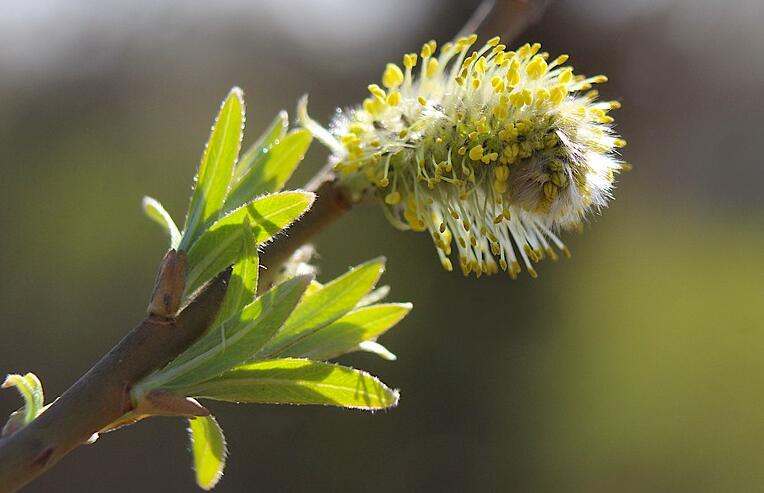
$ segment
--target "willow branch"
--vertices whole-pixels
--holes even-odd
[[[223,298],[230,270],[220,274],[177,318],[161,316],[175,311],[183,289],[177,285],[177,279],[182,278],[182,268],[172,264],[167,277],[159,276],[156,290],[167,289],[166,293],[156,293],[152,300],[151,315],[133,330],[34,421],[7,437],[0,439],[0,493],[13,493],[47,470],[72,450],[88,441],[92,435],[118,422],[135,410],[129,390],[144,377],[168,363],[202,336],[214,320]],[[350,210],[354,204],[351,192],[337,182],[329,168],[325,168],[306,187],[318,195],[311,210],[286,233],[267,246],[261,257],[261,264],[267,268],[261,275],[259,285],[262,290],[272,285],[285,261],[299,248]],[[552,0],[485,0],[464,28],[463,33],[483,31],[502,34],[510,40],[539,18]]]
[[[10,493],[16,491],[47,470],[72,450],[88,441],[91,436],[133,410],[130,394],[131,387],[153,371],[162,367],[190,346],[203,334],[214,320],[222,301],[230,272],[226,271],[209,284],[198,297],[174,319],[150,315],[127,335],[43,413],[36,419],[20,430],[0,440],[0,493]]]

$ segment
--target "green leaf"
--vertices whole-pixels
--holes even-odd
[[[145,196],[143,199],[142,203],[145,214],[164,229],[170,238],[170,248],[177,249],[181,239],[181,235],[179,230],[175,223],[169,214],[164,208],[161,203],[151,197]]]
[[[290,132],[286,137],[274,143],[270,149],[262,151],[261,158],[256,162],[252,163],[251,167],[234,184],[226,201],[225,209],[230,210],[240,206],[256,196],[281,190],[305,155],[312,141],[312,136],[309,131],[303,129]]]
[[[240,320],[239,313],[255,299],[259,270],[259,260],[253,234],[246,218],[241,227],[243,231],[241,240],[241,251],[239,259],[234,266],[224,299],[215,321],[207,333],[192,347],[183,353],[166,368],[179,365],[190,360],[218,344],[222,339],[221,331],[224,323],[230,319]]]
[[[160,388],[186,394],[184,388],[191,384],[217,376],[226,371],[251,359],[255,354],[279,329],[294,309],[311,280],[310,276],[297,276],[273,288],[245,307],[239,315],[225,321],[211,337],[204,337],[146,383],[145,388]]]
[[[189,436],[191,443],[194,467],[197,483],[203,490],[210,490],[217,484],[223,473],[227,452],[226,444],[222,429],[212,415],[189,419]]]
[[[252,226],[253,236],[257,244],[263,243],[298,219],[311,205],[315,197],[313,193],[301,191],[288,191],[261,197],[231,212],[217,221],[201,236],[188,253],[188,271],[186,281],[186,294],[192,293],[220,272],[238,260],[243,231],[240,226],[247,219]]]
[[[190,395],[224,401],[252,403],[329,405],[368,410],[389,408],[396,405],[399,397],[398,392],[389,388],[375,377],[365,372],[330,363],[316,362],[304,359],[277,359],[253,362],[233,369],[220,376],[188,389]]]
[[[281,331],[258,353],[257,357],[263,359],[282,355],[292,345],[352,310],[356,305],[374,286],[384,270],[384,259],[376,259],[360,265],[338,278],[306,295],[285,324]]]
[[[384,359],[389,361],[393,361],[397,359],[396,355],[390,351],[384,346],[375,341],[368,340],[362,342],[357,345],[357,350],[371,353],[376,355]]]
[[[389,294],[390,290],[390,286],[385,285],[375,289],[358,302],[359,303],[355,306],[359,308],[364,306],[368,306],[376,303],[382,300]]]
[[[301,126],[309,130],[319,141],[330,149],[334,154],[342,155],[347,151],[338,139],[329,131],[310,117],[307,111],[308,98],[307,94],[302,96],[298,102],[297,109],[297,115]],[[388,210],[386,208],[382,210]]]
[[[281,110],[268,128],[242,155],[236,166],[234,173],[234,182],[237,181],[253,167],[258,166],[267,158],[270,147],[277,141],[285,136],[289,123],[287,112]]]
[[[332,323],[315,331],[303,338],[295,341],[291,346],[279,353],[279,356],[290,357],[304,357],[316,360],[327,360],[349,352],[359,350],[358,345],[366,341],[374,340],[396,324],[409,313],[412,307],[409,303],[394,304],[390,303],[359,308],[349,313]]]
[[[306,290],[305,294],[306,296],[311,295],[315,292],[323,288],[323,285],[319,282],[315,280],[314,279]]]
[[[242,225],[241,248],[237,263],[234,266],[224,299],[216,319],[220,322],[224,321],[236,314],[254,299],[256,292],[259,273],[259,261],[255,238],[249,221],[246,217]]]
[[[222,105],[213,127],[212,132],[205,149],[197,176],[180,247],[187,251],[204,229],[206,225],[217,218],[221,211],[231,180],[234,166],[240,149],[244,120],[244,103],[241,89],[234,87]]]
[[[25,404],[23,408],[24,417],[23,418],[23,424],[26,425],[32,421],[43,411],[44,405],[44,395],[42,385],[40,381],[34,373],[28,373],[22,376],[18,374],[8,374],[1,387],[4,388],[16,387],[24,400]]]

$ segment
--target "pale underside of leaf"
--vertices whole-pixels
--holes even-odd
[[[393,361],[397,360],[397,356],[381,344],[373,340],[368,340],[362,342],[357,345],[357,350],[374,354],[384,359],[389,361]]]
[[[361,307],[371,305],[379,302],[385,298],[389,294],[390,290],[390,286],[384,285],[386,286],[381,286],[375,289],[359,301],[356,307]]]
[[[8,375],[2,385],[2,388],[16,387],[25,402],[23,410],[24,415],[23,422],[25,425],[32,421],[43,411],[44,405],[44,395],[42,385],[36,375],[30,372],[24,375],[14,374]]]
[[[169,214],[164,208],[160,202],[150,197],[145,196],[142,203],[145,214],[151,219],[162,227],[168,235],[170,239],[170,248],[177,249],[181,240],[181,234],[177,226]]]

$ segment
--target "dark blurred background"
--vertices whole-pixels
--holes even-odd
[[[442,270],[427,236],[392,230],[376,208],[360,209],[318,238],[320,269],[325,280],[366,259],[386,254],[393,301],[413,301],[414,312],[382,340],[400,359],[392,364],[361,353],[343,361],[371,371],[403,392],[399,408],[375,415],[329,408],[210,405],[228,435],[231,459],[217,491],[395,491],[687,492],[764,491],[764,217],[762,143],[764,124],[764,3],[756,0],[559,0],[512,44],[538,40],[553,54],[569,53],[578,72],[609,75],[611,82],[601,87],[604,97],[623,100],[616,127],[630,143],[623,153],[635,170],[620,176],[615,203],[578,235],[565,236],[574,259],[540,265],[540,279],[466,278]],[[59,394],[142,317],[166,238],[139,210],[144,193],[159,198],[179,221],[183,216],[192,178],[215,111],[231,85],[243,87],[248,105],[246,141],[250,143],[281,108],[292,111],[300,94],[310,92],[312,115],[326,123],[335,107],[357,103],[385,66],[433,37],[443,43],[459,30],[478,2],[431,0],[167,1],[5,0],[0,15],[0,372],[37,372],[50,398]],[[183,422],[156,418],[102,438],[95,446],[78,449],[26,492],[134,492],[195,491]],[[324,163],[325,151],[315,144],[292,184],[298,186]],[[16,394],[0,392],[0,417],[20,406]]]

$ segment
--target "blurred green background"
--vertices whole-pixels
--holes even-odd
[[[386,254],[393,301],[412,301],[416,309],[382,341],[400,357],[394,364],[364,354],[343,358],[346,363],[370,370],[403,392],[399,408],[375,415],[327,408],[211,405],[227,433],[232,457],[217,491],[395,491],[687,492],[764,491],[764,210],[761,138],[764,128],[764,30],[764,4],[755,0],[558,0],[516,43],[539,40],[550,53],[569,53],[577,70],[610,76],[602,95],[623,100],[616,127],[630,143],[623,153],[635,170],[620,176],[615,202],[580,235],[565,236],[574,259],[539,265],[540,279],[466,278],[442,271],[427,235],[394,231],[375,208],[358,210],[317,239],[323,280],[363,260]],[[227,0],[221,2],[10,0],[0,9],[0,372],[37,372],[51,397],[59,394],[142,317],[166,238],[140,212],[142,195],[156,196],[180,220],[213,115],[231,85],[246,90],[248,142],[283,108],[291,113],[300,94],[310,92],[312,114],[326,123],[335,107],[355,104],[389,61],[433,38],[443,42],[459,30],[477,1]],[[105,437],[94,446],[81,448],[25,491],[34,492],[107,491],[195,491],[183,422],[156,418]],[[292,184],[298,186],[322,165],[326,152],[315,144]],[[16,394],[0,392],[1,417],[20,405]],[[490,27],[499,32],[507,19],[496,17]]]

